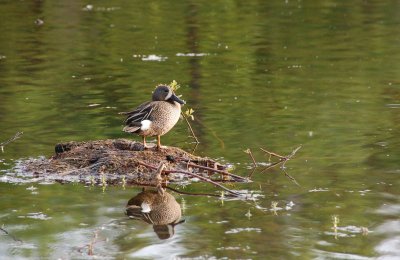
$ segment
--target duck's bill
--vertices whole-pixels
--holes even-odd
[[[184,104],[186,104],[186,102],[178,97],[174,94],[173,94],[170,99],[179,103],[183,105]]]

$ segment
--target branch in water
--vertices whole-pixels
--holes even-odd
[[[295,179],[295,178],[288,174],[285,170],[285,166],[286,162],[293,158],[297,151],[301,149],[302,146],[301,145],[294,149],[289,155],[285,156],[280,155],[276,153],[268,151],[268,150],[261,148],[259,149],[271,156],[277,157],[280,160],[276,162],[275,162],[268,166],[260,172],[263,172],[280,164],[282,164],[280,168],[284,171],[285,176],[295,183],[296,185],[300,186],[298,182]]]
[[[175,173],[180,173],[194,177],[206,182],[210,183],[238,197],[242,195],[241,194],[235,191],[231,190],[220,184],[212,180],[197,174],[191,172],[180,170],[176,170],[172,169],[174,170],[166,170],[162,171],[166,174]],[[158,167],[144,163],[145,162],[138,162],[138,164],[142,165],[148,168],[156,170]]]
[[[22,136],[23,132],[17,132],[13,137],[8,140],[4,142],[0,143],[0,148],[2,151],[3,153],[4,151],[4,147],[10,143],[14,141]]]

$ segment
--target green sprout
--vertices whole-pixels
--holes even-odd
[[[277,215],[278,206],[277,208],[278,202],[276,201],[272,201],[271,204],[271,211],[275,214],[273,215]]]
[[[174,92],[180,88],[180,86],[174,79],[169,85],[169,86]]]
[[[249,219],[249,221],[252,215],[250,211],[250,209],[248,209],[248,212],[244,215]]]
[[[90,179],[91,186],[94,186],[95,184],[95,179],[93,175],[92,176],[91,174]]]
[[[185,114],[189,119],[190,117],[193,122],[194,120],[194,115],[193,117],[194,110],[192,108],[188,108],[185,112]]]
[[[336,232],[337,228],[337,224],[338,225],[340,221],[338,216],[337,215],[333,215],[332,218],[333,226],[333,228]]]
[[[122,184],[123,190],[125,190],[126,184],[126,179],[124,174],[122,177]]]
[[[332,215],[332,219],[333,225],[332,229],[334,230],[335,238],[336,239],[338,239],[337,227],[339,222],[340,222],[338,215]]]
[[[102,187],[103,192],[104,194],[107,184],[106,177],[104,173],[103,173],[101,177]]]
[[[221,202],[221,206],[223,206],[224,205],[225,193],[224,191],[221,191],[221,197],[220,195]]]

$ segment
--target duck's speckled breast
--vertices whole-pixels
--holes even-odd
[[[151,136],[159,135],[163,135],[170,131],[173,127],[178,121],[180,117],[181,111],[181,106],[179,103],[175,102],[172,103],[163,101],[156,101],[152,112],[149,118],[152,122],[151,128],[143,133],[146,135],[153,135]]]

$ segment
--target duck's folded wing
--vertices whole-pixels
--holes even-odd
[[[152,105],[151,107],[151,102],[148,102],[144,103],[134,110],[129,112],[124,112],[123,114],[127,115],[127,117],[125,121],[125,124],[128,126],[141,126],[141,122],[148,119],[153,109]]]

